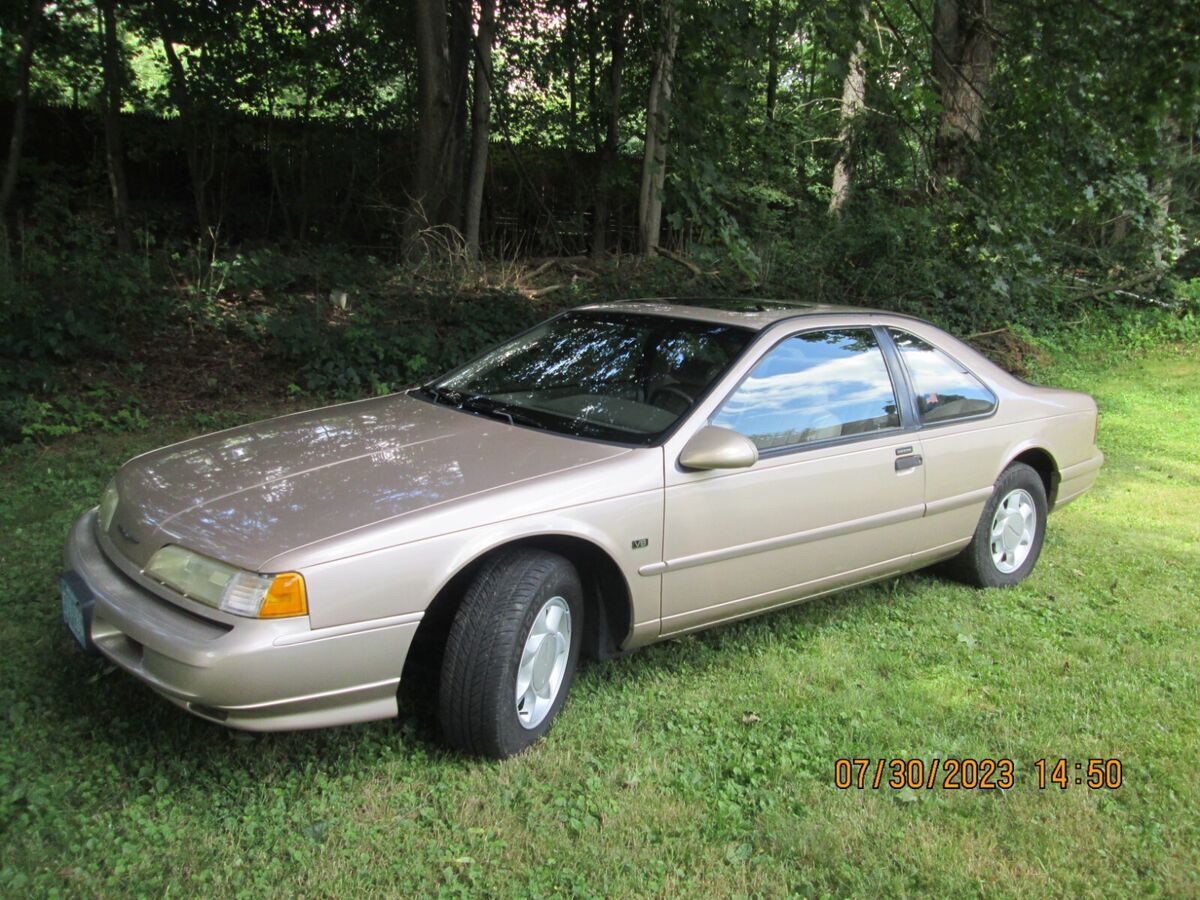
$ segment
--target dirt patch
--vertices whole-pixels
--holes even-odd
[[[287,398],[291,376],[265,356],[261,347],[250,341],[239,341],[206,329],[181,327],[162,331],[154,341],[138,341],[127,360],[82,362],[66,375],[67,393],[81,394],[98,385],[107,385],[104,396],[90,400],[100,414],[110,413],[131,402],[147,416],[176,416],[236,408],[254,407]]]

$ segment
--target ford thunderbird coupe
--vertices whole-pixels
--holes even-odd
[[[63,618],[75,638],[193,715],[234,728],[262,731],[322,727],[395,716],[405,663],[420,648],[434,660],[438,715],[447,742],[463,751],[499,758],[519,752],[544,736],[566,699],[581,655],[603,659],[655,642],[937,563],[982,589],[1012,586],[1028,576],[1039,558],[1049,514],[1092,486],[1104,458],[1096,447],[1097,405],[1085,394],[1034,386],[1009,375],[965,343],[921,320],[881,311],[756,300],[653,299],[591,305],[560,314],[434,381],[397,394],[297,413],[192,439],[138,457],[121,466],[96,507],[82,514],[68,536],[61,590]]]

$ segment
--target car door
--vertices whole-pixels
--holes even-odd
[[[917,335],[891,326],[887,331],[914,397],[915,414],[919,423],[924,457],[926,514],[920,530],[920,543],[915,552],[934,559],[969,541],[992,490],[993,481],[1003,461],[1002,452],[1009,442],[998,436],[998,431],[988,426],[997,409],[997,396],[961,362]]]
[[[914,529],[924,510],[924,484],[920,444],[909,429],[909,413],[874,329],[864,326],[814,329],[790,334],[770,347],[709,418],[693,425],[714,424],[740,432],[757,444],[760,456],[752,468],[690,472],[677,465],[677,454],[666,459],[663,562],[654,567],[662,573],[662,634],[669,634],[733,618],[903,568],[915,548]]]

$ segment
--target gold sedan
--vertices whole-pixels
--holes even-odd
[[[1096,446],[1097,406],[1084,394],[1033,386],[1004,372],[967,345],[924,321],[880,311],[752,300],[647,300],[589,306],[557,316],[431,383],[402,393],[290,415],[186,441],[139,457],[122,466],[98,506],[80,517],[67,540],[62,588],[63,617],[84,650],[101,653],[170,701],[203,718],[251,731],[320,727],[394,716],[406,660],[419,655],[440,666],[439,711],[445,737],[457,748],[494,757],[516,754],[545,734],[567,697],[581,652],[599,658],[938,562],[980,587],[1005,587],[1028,577],[1042,549],[1048,514],[1090,488],[1104,459]]]

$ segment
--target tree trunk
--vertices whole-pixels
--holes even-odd
[[[203,170],[198,130],[194,118],[185,70],[174,48],[175,41],[165,17],[160,16],[161,40],[170,70],[168,82],[170,94],[178,112],[186,144],[186,157],[192,188],[195,213],[201,240],[206,242],[212,239],[206,194],[209,177]]]
[[[606,130],[601,157],[601,169],[597,183],[591,243],[591,256],[602,257],[606,249],[611,190],[619,160],[620,104],[623,81],[623,67],[626,41],[625,35],[628,13],[623,0],[613,4],[610,23],[610,49],[611,57],[608,75],[608,104]]]
[[[567,56],[568,118],[568,148],[574,151],[577,131],[577,73],[576,26],[573,10],[576,0],[567,0],[565,7],[564,43]]]
[[[768,67],[766,92],[765,116],[768,123],[774,121],[779,79],[779,33],[781,25],[781,19],[780,0],[772,0],[770,9],[768,29]]]
[[[305,60],[304,97],[300,117],[300,146],[298,174],[293,183],[297,185],[296,195],[297,217],[298,221],[296,233],[297,239],[304,240],[308,233],[308,226],[314,205],[310,193],[309,165],[311,153],[311,122],[315,90],[317,79],[313,64],[315,54],[311,50],[315,28],[315,18],[309,12],[310,24],[305,30]],[[281,201],[281,206],[287,205]]]
[[[266,128],[266,139],[269,165],[272,187],[272,202],[268,210],[264,238],[269,238],[271,234],[272,215],[275,204],[278,204],[286,237],[294,240],[299,236],[293,231],[291,215],[288,206],[288,199],[285,193],[280,175],[279,155],[275,138],[276,130],[274,126],[276,122],[274,88],[268,88],[267,96],[268,104],[268,118]]]
[[[489,149],[492,65],[492,53],[496,0],[480,0],[479,21],[475,37],[471,146],[464,216],[464,235],[468,250],[473,258],[480,255],[480,229],[482,204]]]
[[[837,156],[834,167],[831,185],[831,195],[828,211],[831,216],[839,216],[850,195],[853,180],[855,160],[853,142],[855,121],[865,105],[865,91],[866,83],[864,61],[865,48],[861,37],[856,37],[846,60],[847,70],[844,78],[840,112],[840,125]],[[869,16],[869,7],[862,2],[857,8],[858,24],[865,24]]]
[[[464,173],[466,164],[468,122],[471,114],[470,93],[474,39],[473,0],[450,0],[450,34],[449,38],[451,95],[453,128],[447,151],[448,174],[447,191],[448,202],[443,221],[461,230],[463,226]]]
[[[1167,163],[1158,177],[1151,180],[1150,186],[1154,200],[1154,207],[1151,221],[1153,230],[1152,243],[1154,263],[1160,268],[1164,262],[1164,249],[1168,241],[1167,230],[1171,222],[1170,218],[1174,188],[1173,172],[1175,167],[1171,164],[1176,157],[1177,149],[1183,142],[1181,138],[1182,132],[1174,115],[1168,115],[1159,133],[1159,145]]]
[[[942,107],[933,157],[935,178],[962,178],[967,169],[970,149],[980,140],[985,109],[984,97],[993,69],[993,33],[990,25],[991,0],[933,0],[932,72],[941,94]]]
[[[104,119],[106,162],[118,249],[122,254],[132,250],[128,192],[125,172],[120,117],[122,99],[122,75],[115,7],[115,0],[100,0],[103,47],[103,76],[105,91]]]
[[[29,7],[29,17],[21,36],[21,47],[17,62],[16,81],[17,87],[14,102],[13,122],[8,155],[0,188],[0,219],[6,214],[15,190],[24,137],[31,67],[36,41],[37,29],[41,22],[45,0],[31,0]]]
[[[591,147],[599,149],[602,143],[601,130],[601,118],[598,114],[597,87],[597,76],[596,67],[600,38],[598,34],[601,30],[600,21],[594,9],[592,0],[584,0],[584,16],[586,32],[587,84],[586,96],[587,108],[587,129]]]
[[[454,68],[451,57],[451,41],[446,0],[414,0],[418,73],[418,140],[416,160],[410,193],[411,208],[406,230],[409,238],[424,226],[443,224],[454,220],[453,212],[456,205],[454,194],[455,160],[461,160],[461,147],[455,147],[457,133]],[[450,0],[458,6],[461,0]]]
[[[438,220],[444,201],[444,163],[442,148],[451,130],[451,106],[445,0],[414,0],[417,60],[418,142],[411,194],[412,209],[409,230],[414,232],[425,224]]]
[[[639,202],[639,228],[640,248],[643,254],[651,255],[658,245],[661,228],[662,198],[669,133],[670,106],[674,58],[678,42],[679,22],[676,0],[663,0],[662,4],[659,40],[647,104],[645,145]]]

